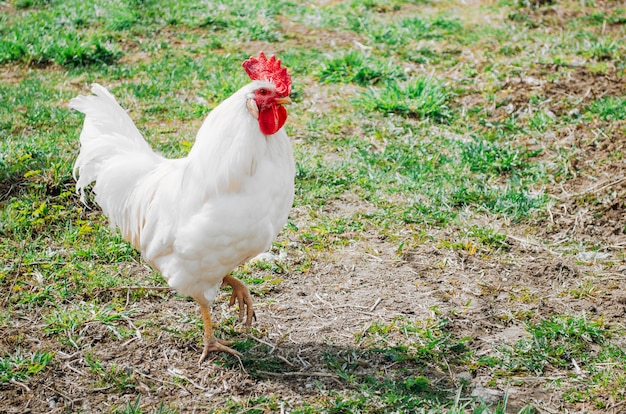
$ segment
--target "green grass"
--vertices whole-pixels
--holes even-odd
[[[618,120],[622,120],[626,119],[626,97],[608,96],[593,102],[588,106],[587,111],[591,114],[593,114],[606,121]]]
[[[362,86],[373,85],[384,81],[399,80],[404,79],[406,76],[400,67],[394,65],[390,62],[385,62],[362,53],[352,51],[328,60],[324,63],[319,75],[320,82],[325,83],[353,83]]]
[[[26,382],[32,377],[40,373],[45,371],[49,364],[53,364],[54,354],[46,351],[36,351],[31,353],[18,349],[15,354],[7,355],[0,357],[0,383],[6,383],[12,381]]]
[[[201,122],[209,111],[247,82],[240,63],[254,51],[276,52],[291,72],[295,83],[286,131],[294,138],[297,211],[273,247],[288,252],[287,258],[243,266],[236,271],[259,301],[272,301],[294,274],[310,281],[324,266],[343,266],[342,258],[357,250],[364,258],[390,251],[384,268],[402,270],[404,254],[428,245],[443,255],[415,272],[435,280],[441,274],[531,260],[507,234],[532,239],[567,211],[556,206],[570,179],[594,176],[593,164],[580,161],[587,151],[609,145],[625,132],[626,98],[617,85],[626,78],[623,7],[568,1],[532,5],[508,0],[462,8],[452,1],[390,0],[319,2],[222,0],[218,2],[131,0],[14,0],[0,5],[0,319],[0,332],[12,332],[0,346],[0,383],[35,387],[56,369],[66,375],[64,355],[82,352],[82,387],[105,390],[114,401],[109,413],[178,413],[177,404],[142,398],[143,380],[125,366],[98,356],[94,336],[112,348],[133,342],[139,330],[154,343],[169,337],[168,347],[192,354],[200,344],[201,321],[196,314],[181,313],[157,319],[143,313],[141,305],[184,300],[166,292],[161,276],[145,270],[139,254],[113,230],[92,203],[85,207],[75,194],[71,168],[77,154],[82,116],[66,108],[69,100],[97,81],[109,87],[153,146],[168,157],[185,156]],[[465,372],[490,378],[487,387],[505,387],[525,376],[540,382],[554,374],[550,391],[569,411],[586,404],[610,410],[605,395],[622,404],[626,382],[623,326],[603,322],[602,315],[540,314],[535,310],[510,310],[507,323],[525,326],[525,338],[500,345],[496,351],[478,356],[479,336],[459,336],[453,327],[461,308],[424,318],[400,317],[374,321],[354,338],[354,347],[331,348],[320,356],[321,367],[341,384],[332,393],[318,383],[296,405],[277,393],[228,395],[217,401],[213,412],[277,412],[284,406],[294,413],[421,412],[444,413],[504,413],[507,400],[485,403],[472,396],[468,384],[453,381],[452,373]],[[242,363],[256,382],[275,380],[262,371],[283,374],[295,371],[271,351],[236,331],[234,319],[224,318],[218,331],[246,355]],[[617,270],[617,265],[562,288],[561,298],[602,303],[617,287],[601,276]],[[557,237],[544,243],[573,261],[580,246]],[[538,294],[515,284],[507,294],[526,304],[541,301]],[[590,208],[613,202],[594,194],[583,194],[574,201]],[[586,94],[604,76],[614,79],[610,92]],[[623,149],[615,147],[601,163],[624,159]],[[389,372],[363,369],[363,361],[376,361]],[[214,362],[239,371],[238,361],[226,357]],[[557,88],[580,78],[585,90]],[[515,82],[536,77],[542,84]],[[151,392],[166,383],[148,383]],[[14,330],[24,329],[25,335],[14,338]],[[615,264],[624,256],[612,251]],[[254,334],[264,339],[263,325]]]
[[[502,356],[498,363],[502,375],[509,375],[521,372],[527,372],[537,375],[543,375],[547,372],[557,369],[565,369],[574,371],[574,375],[588,377],[585,388],[569,387],[565,393],[566,400],[574,402],[590,401],[600,408],[606,408],[605,396],[609,395],[613,398],[619,398],[621,388],[626,381],[626,377],[623,372],[618,372],[613,375],[609,375],[610,367],[626,363],[626,353],[623,348],[615,346],[611,341],[612,337],[623,335],[623,330],[615,331],[604,326],[601,321],[588,320],[584,317],[554,316],[535,324],[529,324],[527,330],[530,336],[512,344],[501,347]]]
[[[150,409],[146,410],[142,408],[141,403],[141,398],[139,395],[136,400],[132,402],[128,402],[125,406],[119,407],[112,411],[113,414],[148,414],[146,413],[155,414],[174,414],[178,413],[178,410],[166,407],[164,403],[160,403],[156,409]]]
[[[355,103],[367,110],[376,111],[387,114],[396,114],[423,119],[431,119],[437,122],[448,120],[452,115],[449,106],[450,96],[442,83],[431,76],[425,77],[421,76],[412,81],[400,84],[392,81],[379,89],[371,89],[365,92],[360,100]]]

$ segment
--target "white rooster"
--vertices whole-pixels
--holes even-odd
[[[254,315],[250,293],[245,285],[228,273],[244,262],[267,250],[286,222],[293,201],[295,169],[291,145],[283,127],[288,115],[283,105],[290,103],[291,80],[287,71],[274,56],[269,59],[261,52],[258,58],[253,57],[242,63],[252,81],[211,111],[198,132],[195,142],[187,157],[179,159],[166,159],[152,150],[127,114],[105,88],[94,83],[91,96],[80,96],[71,100],[70,107],[86,115],[80,138],[81,148],[74,166],[74,172],[83,203],[85,187],[95,181],[93,188],[95,200],[109,218],[112,227],[118,227],[124,238],[140,251],[147,262],[161,273],[171,287],[199,303],[204,325],[204,347],[199,363],[212,351],[225,351],[238,356],[238,352],[228,347],[229,343],[215,338],[212,327],[210,307],[223,283],[232,287],[231,305],[237,300],[239,307],[239,320],[246,316],[245,324],[249,326]]]

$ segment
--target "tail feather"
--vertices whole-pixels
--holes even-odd
[[[71,100],[69,104],[70,108],[80,111],[86,115],[86,126],[89,125],[89,130],[83,129],[81,136],[81,144],[84,139],[91,139],[98,138],[98,135],[87,134],[86,132],[92,129],[100,133],[125,136],[128,140],[139,147],[149,147],[131,119],[123,108],[117,102],[111,93],[99,84],[95,83],[92,86],[92,95],[87,96],[81,95]]]
[[[96,196],[96,201],[111,220],[111,225],[123,225],[124,217],[128,216],[124,210],[128,207],[127,200],[141,178],[154,169],[164,158],[154,152],[138,130],[126,112],[106,89],[95,83],[92,88],[94,95],[77,97],[70,101],[69,107],[86,114],[84,124],[80,137],[80,152],[75,162],[73,170],[77,190],[81,195],[81,201],[85,201],[85,188],[95,180],[94,192]]]

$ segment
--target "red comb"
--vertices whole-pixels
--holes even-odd
[[[260,53],[258,58],[253,57],[243,62],[242,66],[252,80],[266,80],[275,83],[277,93],[282,96],[288,96],[291,91],[291,79],[285,67],[281,67],[280,60],[273,55],[268,60],[263,52]]]

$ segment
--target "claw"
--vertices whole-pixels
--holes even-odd
[[[220,339],[213,338],[213,339],[205,343],[204,347],[203,352],[198,362],[199,365],[204,361],[210,352],[226,352],[231,354],[241,359],[242,354],[235,350],[234,350],[226,345],[232,345],[232,342],[228,341],[218,340]]]
[[[244,315],[246,316],[245,323],[246,327],[250,327],[253,319],[256,321],[256,315],[253,308],[252,299],[249,291],[245,284],[231,275],[227,275],[223,280],[223,284],[230,285],[233,291],[230,299],[229,306],[233,305],[237,302],[239,309],[238,322],[242,322]]]
[[[204,328],[204,346],[202,354],[198,362],[199,366],[204,361],[210,352],[227,352],[241,359],[242,354],[230,348],[228,345],[232,345],[232,342],[221,340],[216,338],[213,332],[210,310],[208,306],[201,304],[200,308],[203,320]]]

